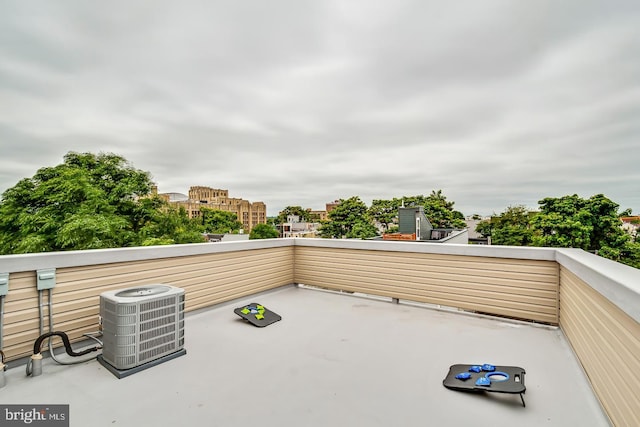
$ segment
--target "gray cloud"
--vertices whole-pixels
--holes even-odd
[[[447,3],[431,1],[258,1],[112,2],[104,4],[70,1],[4,1],[0,24],[0,192],[42,167],[58,164],[67,151],[108,151],[123,155],[137,167],[151,172],[162,191],[186,192],[191,184],[227,188],[232,196],[264,201],[272,215],[289,204],[321,209],[327,201],[358,195],[365,201],[426,193],[439,189],[465,214],[490,214],[520,203],[534,208],[541,198],[576,193],[584,197],[602,192],[625,208],[640,209],[639,173],[640,97],[640,5],[635,1],[518,2],[490,0]]]

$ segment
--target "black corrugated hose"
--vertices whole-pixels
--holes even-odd
[[[98,346],[92,347],[79,352],[74,352],[71,346],[70,341],[66,333],[59,331],[55,331],[46,333],[37,338],[34,344],[34,349],[33,353],[37,354],[41,352],[41,346],[43,341],[48,338],[54,336],[59,336],[62,340],[64,344],[65,348],[67,354],[73,357],[81,356],[100,349]]]
[[[66,333],[59,331],[55,331],[42,334],[41,336],[37,338],[34,344],[34,348],[33,355],[39,355],[41,351],[41,347],[44,340],[53,336],[59,336],[62,340],[64,344],[66,352],[69,356],[75,357],[82,356],[94,351],[97,351],[102,348],[99,346],[91,347],[79,352],[76,352],[72,349],[70,341]],[[29,376],[33,373],[32,367],[33,361],[33,357],[27,362],[26,369],[26,375]]]

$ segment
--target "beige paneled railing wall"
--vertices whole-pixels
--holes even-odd
[[[187,310],[194,310],[281,286],[296,283],[454,307],[462,309],[560,325],[585,370],[602,405],[616,425],[640,425],[640,384],[634,379],[640,368],[640,271],[579,250],[566,249],[430,244],[314,239],[276,239],[272,240],[147,248],[135,248],[44,254],[0,256],[0,273],[9,273],[9,292],[5,299],[3,322],[3,349],[10,360],[28,355],[39,332],[39,306],[36,285],[36,269],[55,268],[57,285],[53,290],[53,317],[56,330],[63,330],[76,339],[98,328],[99,294],[108,290],[153,283],[166,283],[186,289]],[[44,331],[48,330],[48,313],[46,305],[43,309]]]
[[[583,367],[603,407],[615,426],[640,426],[640,384],[637,380],[637,374],[640,370],[640,323],[632,316],[640,307],[632,294],[624,295],[625,291],[632,291],[616,281],[616,273],[631,274],[627,267],[614,264],[606,265],[606,260],[592,258],[591,264],[604,264],[595,271],[586,264],[567,261],[560,269],[560,325]],[[623,304],[629,306],[629,314],[602,294],[617,292],[617,297],[626,299]],[[603,288],[601,293],[576,274],[581,274],[595,285]],[[607,268],[611,269],[612,277],[602,277]],[[584,257],[585,253],[577,256]]]
[[[388,252],[369,250],[296,246],[295,282],[309,285],[448,306],[469,310],[554,324],[558,322],[558,267],[555,261],[515,259],[424,253]]]

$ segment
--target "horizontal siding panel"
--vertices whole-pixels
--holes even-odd
[[[395,290],[409,294],[423,295],[428,293],[434,296],[442,294],[456,296],[463,301],[468,296],[484,297],[488,300],[498,299],[505,301],[511,301],[515,304],[520,303],[549,308],[550,312],[556,313],[556,293],[534,290],[526,294],[520,290],[498,285],[489,285],[474,283],[440,280],[424,279],[412,282],[396,277],[391,280],[379,276],[366,277],[358,276],[352,277],[338,273],[315,274],[310,272],[307,274],[299,273],[301,277],[317,282],[322,286],[339,287],[349,286],[353,288],[384,289],[389,292]]]
[[[69,312],[73,313],[83,309],[86,307],[94,307],[99,310],[99,295],[94,295],[87,298],[79,299],[63,302],[57,302],[55,296],[54,299],[53,311],[54,313],[54,321],[58,315]]]
[[[11,335],[4,337],[5,349],[5,353],[8,357],[14,350],[12,349],[20,349],[17,351],[23,352],[25,348],[31,356],[34,343],[39,335],[38,324],[37,319],[31,323],[29,328]]]
[[[148,276],[144,278],[137,277],[137,280],[123,280],[117,283],[107,284],[94,288],[84,288],[77,290],[73,290],[73,284],[67,284],[66,288],[67,292],[61,292],[56,288],[54,299],[55,303],[63,303],[75,300],[88,298],[99,294],[106,291],[145,285],[153,283],[161,283],[179,287],[184,287],[187,294],[191,285],[200,285],[212,288],[225,284],[233,285],[241,278],[246,278],[257,281],[262,280],[263,277],[274,272],[280,277],[284,277],[291,279],[291,266],[274,267],[267,269],[260,265],[248,268],[238,269],[227,269],[219,271],[215,274],[202,274],[201,270],[194,274],[186,272],[175,275],[168,273],[161,276],[155,277]],[[134,277],[137,275],[133,274],[130,276]]]
[[[314,277],[345,281],[353,280],[360,281],[364,278],[365,282],[383,284],[416,289],[421,289],[427,287],[440,287],[444,290],[451,289],[458,289],[471,292],[479,290],[509,294],[514,298],[538,299],[542,305],[557,306],[557,287],[541,286],[521,287],[519,283],[512,280],[505,280],[497,278],[492,281],[486,280],[480,281],[466,280],[461,275],[451,276],[433,275],[422,272],[410,274],[398,273],[380,269],[367,271],[355,270],[338,271],[334,268],[303,268],[297,267],[297,275],[301,277],[310,278]]]
[[[374,287],[365,282],[360,284],[348,280],[339,284],[335,282],[315,282],[314,286],[338,290],[384,296],[388,297],[446,306],[479,312],[532,320],[547,323],[555,323],[557,319],[557,310],[553,307],[540,306],[529,302],[515,302],[511,300],[501,300],[497,298],[478,297],[468,294],[438,293],[425,289],[419,292],[414,291],[409,292],[404,288],[396,286],[380,286]],[[308,282],[301,283],[310,284]]]
[[[224,293],[217,294],[212,298],[209,294],[204,298],[199,298],[197,295],[187,300],[186,307],[187,312],[207,307],[212,305],[222,303],[234,299],[241,298],[253,295],[258,292],[266,291],[274,288],[275,287],[266,285],[259,287],[250,287],[238,289]]]
[[[9,325],[5,329],[5,335],[3,340],[6,347],[20,343],[23,340],[25,335],[32,334],[34,335],[33,340],[37,338],[39,334],[39,324],[37,315],[30,319]],[[45,331],[48,330],[45,326]]]
[[[270,253],[263,250],[236,252],[235,259],[228,253],[199,256],[184,258],[175,258],[108,265],[85,267],[66,269],[58,273],[56,292],[64,292],[71,290],[92,289],[117,282],[138,283],[166,283],[168,277],[178,277],[182,274],[192,277],[202,277],[227,273],[230,278],[248,268],[265,268],[265,265],[270,266],[280,257],[284,258],[280,264],[293,268],[292,248],[274,249]],[[217,259],[216,255],[221,255]]]
[[[23,289],[30,289],[36,286],[36,271],[30,271],[28,272],[22,272],[10,273],[9,278],[9,287],[10,293],[16,290]]]
[[[212,262],[219,262],[223,263],[232,262],[237,262],[250,257],[261,256],[269,259],[279,251],[285,253],[291,250],[291,248],[277,248],[275,249],[261,249],[249,251],[230,252],[201,255],[195,255],[184,257],[175,257],[154,259],[130,262],[124,262],[108,264],[102,264],[98,270],[105,272],[98,275],[111,277],[130,273],[132,266],[135,266],[135,270],[141,271],[148,270],[154,270],[158,268],[170,268],[174,266],[196,266]],[[77,281],[93,277],[96,271],[96,265],[75,267],[66,272],[70,280]]]
[[[428,296],[435,298],[442,296],[462,302],[470,298],[475,297],[482,300],[483,304],[493,301],[501,301],[506,305],[520,306],[525,309],[530,306],[534,306],[549,313],[556,313],[556,307],[551,298],[542,298],[534,296],[520,296],[516,298],[509,293],[501,292],[500,287],[490,286],[478,286],[474,288],[465,286],[456,286],[455,282],[443,282],[439,285],[434,285],[426,282],[416,286],[410,286],[405,283],[382,282],[375,279],[360,282],[342,279],[338,276],[318,276],[314,279],[310,274],[308,278],[319,286],[375,294],[377,290],[386,292],[385,296],[396,297],[395,293],[407,295],[413,295],[417,297]],[[373,292],[364,292],[368,290]]]
[[[10,278],[9,287],[9,291],[5,298],[5,304],[10,304],[17,303],[25,301],[29,301],[35,299],[37,300],[37,294],[38,294],[35,282],[31,284],[27,287],[14,288],[14,284]]]
[[[640,371],[640,324],[614,305],[604,297],[563,267],[561,273],[560,300],[560,324],[592,383],[594,389],[603,406],[615,425],[640,425],[640,385],[636,380],[636,373]]]
[[[296,267],[297,271],[306,265],[316,269],[329,268],[334,270],[336,263],[346,266],[351,271],[386,271],[394,274],[406,276],[414,275],[423,277],[427,272],[431,277],[440,275],[444,277],[458,276],[458,280],[476,281],[501,279],[510,281],[518,286],[539,288],[541,284],[550,289],[557,288],[558,278],[558,269],[553,262],[545,261],[536,261],[538,262],[552,265],[555,273],[550,275],[547,268],[542,269],[543,273],[537,274],[530,273],[525,274],[502,270],[506,263],[495,265],[488,264],[492,259],[487,257],[484,263],[479,263],[470,257],[462,257],[471,259],[468,263],[458,262],[455,268],[444,268],[430,263],[434,260],[427,259],[422,262],[407,263],[403,256],[396,253],[367,255],[357,254],[353,256],[347,256],[336,251],[332,253],[325,250],[314,255],[307,254],[300,256],[296,255]]]
[[[97,330],[99,321],[99,305],[91,305],[72,311],[61,312],[57,311],[53,317],[54,330],[58,331],[61,330],[66,333],[66,329],[62,329],[62,325],[75,319],[91,319],[91,322],[95,325],[93,329]]]
[[[607,345],[614,348],[616,357],[624,357],[625,365],[631,363],[630,367],[636,372],[640,372],[640,333],[640,325],[589,286],[585,284],[574,276],[563,273],[563,283],[570,283],[561,289],[561,296],[563,295],[569,300],[562,307],[568,310],[575,309],[573,317],[568,315],[569,319],[581,316],[591,325],[596,328],[599,336],[606,337]],[[637,398],[640,402],[640,393]]]
[[[436,269],[417,269],[415,265],[410,269],[400,269],[394,264],[376,263],[376,266],[349,265],[343,274],[360,275],[374,275],[392,280],[400,280],[418,282],[427,279],[439,278],[443,281],[454,281],[471,285],[484,284],[491,284],[513,288],[513,293],[532,292],[546,292],[557,295],[557,278],[545,277],[545,281],[536,281],[531,276],[515,277],[511,274],[501,274],[497,276],[495,271],[490,274],[479,275],[474,271],[466,271],[462,275],[460,270],[453,272],[443,272]],[[305,274],[311,272],[335,272],[335,262],[322,260],[296,266],[297,274]]]
[[[559,270],[556,262],[548,261],[486,258],[429,254],[389,252],[380,252],[368,250],[345,250],[325,248],[296,247],[295,282],[310,285],[450,306],[468,310],[526,319],[548,323],[557,323]]]
[[[4,324],[5,338],[8,333],[7,331],[13,324],[22,322],[31,319],[37,319],[38,315],[38,309],[37,304],[33,304],[31,308],[19,310],[20,311],[13,311],[5,313],[4,320]]]
[[[554,261],[530,260],[511,258],[497,258],[459,255],[446,255],[423,253],[401,252],[390,252],[370,250],[340,249],[303,247],[296,247],[296,263],[306,257],[321,257],[326,256],[333,257],[339,254],[350,259],[366,262],[367,258],[379,261],[392,260],[399,263],[408,265],[419,264],[428,264],[433,266],[457,268],[465,268],[472,264],[476,270],[498,270],[508,272],[541,275],[557,275],[557,267]]]
[[[95,332],[98,330],[98,320],[96,316],[91,316],[89,317],[77,317],[73,319],[68,320],[64,322],[59,322],[56,326],[55,330],[64,332],[68,335],[71,340],[81,338],[82,335],[81,330],[87,330]]]
[[[33,309],[37,310],[39,305],[38,303],[37,292],[35,292],[35,297],[12,302],[8,301],[5,301],[5,319],[6,323],[11,321],[11,316],[14,314]],[[43,301],[46,301],[46,295],[44,295]]]
[[[23,356],[32,354],[33,344],[39,335],[38,308],[38,292],[36,288],[36,271],[9,273],[9,292],[5,298],[5,311],[3,321],[3,350],[7,356],[7,361]],[[46,317],[48,312],[45,306],[44,312]],[[43,301],[47,301],[45,296]]]

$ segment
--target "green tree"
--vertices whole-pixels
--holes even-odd
[[[620,262],[636,268],[640,268],[640,243],[636,241],[632,242],[628,242],[625,247],[621,252],[618,261]],[[612,258],[611,256],[607,258]]]
[[[205,231],[209,233],[223,234],[224,233],[237,233],[244,225],[237,219],[237,215],[232,212],[206,208],[200,208],[202,216],[202,223]]]
[[[290,215],[295,215],[299,217],[301,222],[311,222],[311,215],[309,210],[305,209],[300,206],[288,206],[280,212],[277,218],[276,223],[278,224],[287,223],[287,217]]]
[[[369,220],[363,219],[355,222],[350,231],[346,235],[347,238],[360,239],[365,239],[374,237],[378,235],[378,232],[375,226]]]
[[[176,208],[162,203],[161,208],[152,211],[144,226],[142,226],[138,234],[139,238],[138,244],[143,246],[158,245],[180,244],[200,242],[204,242],[204,238],[202,234],[202,228],[195,219],[189,219],[186,210],[182,207]]]
[[[3,193],[0,203],[0,253],[5,254],[118,247],[139,245],[142,240],[141,230],[151,222],[162,217],[161,209],[163,202],[157,198],[140,198],[149,195],[152,184],[149,173],[136,169],[121,156],[108,153],[95,154],[70,152],[64,156],[64,162],[57,166],[40,168],[32,178],[25,178]]]
[[[402,203],[401,199],[395,198],[391,200],[373,200],[370,208],[369,209],[369,215],[382,226],[384,230],[388,232],[390,227],[397,221],[398,215],[398,210]]]
[[[319,232],[322,237],[329,238],[358,238],[362,239],[376,236],[377,232],[368,213],[367,207],[358,196],[354,196],[348,199],[340,199],[340,203],[328,214],[328,220],[321,227]]]
[[[460,212],[455,210],[454,207],[455,203],[446,199],[441,190],[431,192],[422,205],[425,207],[425,214],[435,228],[465,228],[466,224],[464,220],[464,215]]]
[[[390,200],[373,200],[371,207],[369,209],[369,215],[387,231],[389,231],[391,226],[397,223],[398,209],[402,206],[408,207],[423,206],[425,215],[435,228],[465,228],[466,224],[464,220],[464,215],[453,208],[455,203],[447,200],[441,190],[433,191],[429,196],[420,195],[410,196],[404,196],[401,198],[394,198]]]
[[[264,239],[277,238],[279,235],[278,231],[273,227],[269,225],[265,224],[258,224],[253,227],[250,233],[249,239]]]
[[[616,209],[620,206],[601,194],[595,195],[588,199],[583,199],[574,194],[557,198],[546,198],[540,201],[541,211],[532,220],[533,229],[538,232],[534,234],[533,244],[537,246],[564,247],[570,247],[579,248],[596,253],[604,257],[632,265],[636,263],[634,258],[636,251],[630,237],[622,228],[622,223]]]
[[[489,219],[481,221],[476,227],[476,232],[486,237],[491,237],[491,243],[497,245],[527,246],[531,244],[533,239],[533,232],[530,225],[530,221],[531,213],[523,206],[511,206],[498,216],[494,216]]]
[[[433,190],[429,196],[420,195],[412,196],[405,196],[401,199],[393,199],[394,202],[400,202],[399,206],[403,205],[407,207],[418,206],[423,206],[426,218],[427,217],[434,228],[465,228],[466,224],[464,220],[464,215],[460,212],[454,209],[455,202],[448,201],[442,190]]]

